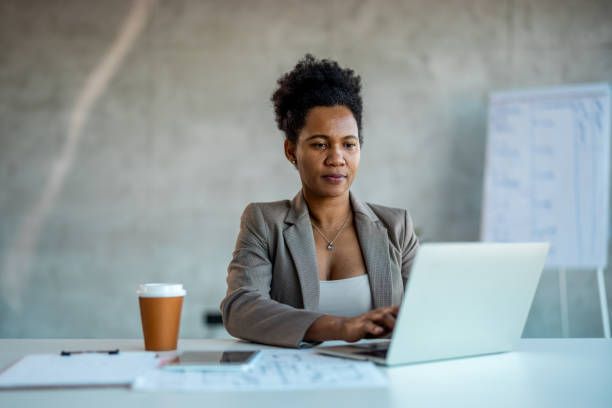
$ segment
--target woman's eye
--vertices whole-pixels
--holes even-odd
[[[321,148],[321,149],[326,147],[327,146],[323,143],[314,143],[313,146],[317,148]]]
[[[348,143],[347,142],[346,147],[350,149],[355,149],[357,147],[356,143]]]

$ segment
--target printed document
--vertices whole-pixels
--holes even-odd
[[[143,391],[242,391],[295,390],[351,388],[378,388],[387,386],[386,376],[372,363],[348,360],[320,355],[310,350],[262,350],[259,358],[248,371],[234,372],[203,371],[195,372],[173,372],[160,369],[152,370],[137,378],[133,385],[133,389]]]

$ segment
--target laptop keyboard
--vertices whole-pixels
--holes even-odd
[[[356,354],[364,355],[381,358],[385,359],[387,355],[388,349],[381,349],[377,350],[360,351]]]

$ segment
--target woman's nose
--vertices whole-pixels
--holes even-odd
[[[345,159],[344,161],[343,153],[339,147],[333,147],[329,150],[329,154],[327,160],[327,164],[333,166],[340,166],[345,164]]]

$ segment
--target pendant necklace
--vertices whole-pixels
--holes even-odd
[[[328,243],[327,249],[331,251],[335,248],[334,243],[337,239],[345,227],[351,215],[352,214],[349,214],[336,234],[332,240],[329,240],[316,224],[312,223],[313,226],[317,231]]]

